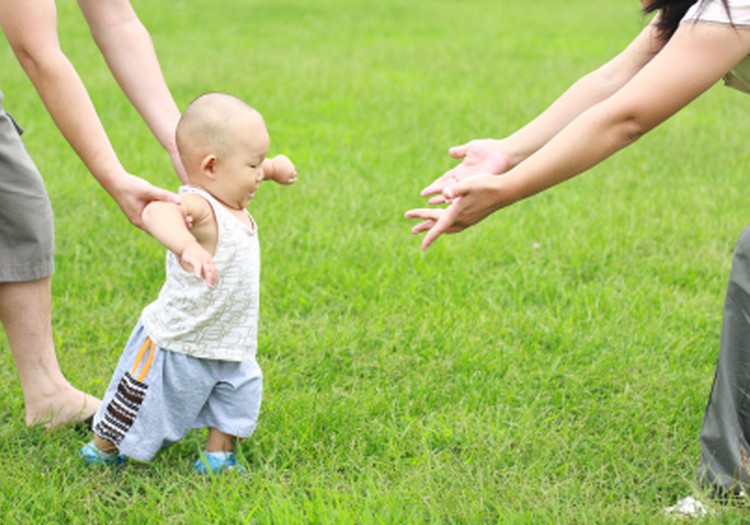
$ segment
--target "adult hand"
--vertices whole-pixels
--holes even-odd
[[[437,195],[429,200],[430,205],[446,202],[442,193],[445,187],[477,174],[500,174],[511,168],[510,154],[504,149],[502,141],[491,139],[477,139],[460,146],[452,147],[449,151],[452,158],[463,159],[461,163],[449,170],[420,192],[422,197],[433,195]]]
[[[146,181],[140,178],[130,174],[124,173],[107,189],[132,224],[140,228],[143,225],[141,216],[144,209],[151,201],[162,201],[179,203],[179,197],[173,193],[154,186]]]
[[[498,177],[493,174],[478,174],[457,183],[444,187],[441,195],[444,201],[450,204],[447,208],[420,208],[407,211],[404,217],[420,219],[423,221],[412,229],[413,234],[428,231],[422,243],[422,249],[426,250],[442,233],[456,233],[479,222],[498,209],[510,204],[516,200],[503,177]]]

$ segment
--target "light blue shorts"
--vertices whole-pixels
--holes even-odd
[[[236,362],[201,359],[162,349],[153,343],[139,321],[132,334],[109,385],[100,408],[94,419],[94,431],[98,436],[114,443],[122,454],[137,460],[150,461],[160,449],[182,439],[192,428],[214,428],[227,434],[241,438],[250,437],[255,429],[260,409],[262,393],[262,371],[255,360]]]

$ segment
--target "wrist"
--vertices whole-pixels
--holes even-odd
[[[517,167],[508,171],[503,177],[496,177],[497,187],[501,196],[501,207],[505,207],[516,203],[544,190],[549,185],[541,184],[529,173],[528,166],[522,164]]]
[[[177,147],[176,139],[173,133],[169,138],[165,139],[157,139],[167,153],[170,157],[179,156],[179,151]]]
[[[528,155],[520,148],[515,144],[511,137],[504,139],[499,139],[495,141],[497,151],[499,151],[501,155],[505,157],[506,168],[506,172],[514,168],[524,160]]]
[[[127,173],[119,163],[92,169],[91,172],[94,177],[102,187],[106,191],[115,199],[121,194],[127,183]]]
[[[271,157],[273,158],[268,158],[264,160],[263,167],[263,180],[276,180],[276,172],[275,157]]]
[[[181,258],[183,257],[186,251],[196,246],[201,247],[197,240],[190,235],[182,244],[182,249],[178,252]]]

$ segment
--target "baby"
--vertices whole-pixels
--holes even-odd
[[[78,454],[89,464],[117,464],[129,458],[148,462],[161,449],[183,438],[191,428],[209,428],[205,449],[194,465],[200,473],[219,473],[236,467],[235,446],[240,439],[249,437],[255,429],[261,403],[262,373],[256,361],[260,262],[257,226],[246,208],[263,178],[290,185],[296,181],[295,166],[284,155],[266,159],[270,141],[262,116],[243,101],[229,94],[211,93],[196,98],[183,113],[176,130],[178,148],[190,183],[181,189],[181,203],[152,202],[143,210],[144,229],[167,248],[166,280],[156,301],[145,307],[121,357],[93,423],[94,437]]]

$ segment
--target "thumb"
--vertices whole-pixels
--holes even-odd
[[[467,152],[468,148],[468,144],[462,144],[464,145],[455,146],[449,149],[449,152],[452,157],[457,159],[466,157]]]

